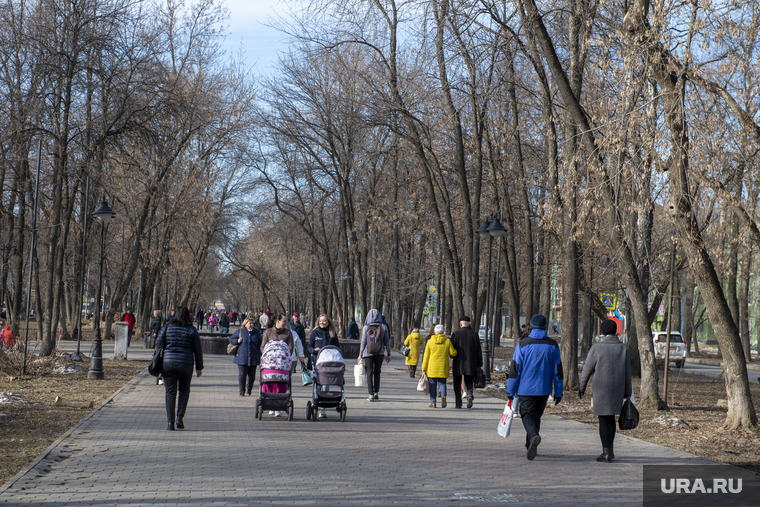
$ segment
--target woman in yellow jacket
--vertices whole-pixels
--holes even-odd
[[[420,347],[423,341],[418,328],[414,328],[411,333],[405,340],[404,345],[410,349],[405,361],[405,363],[408,367],[410,377],[413,378],[415,377],[417,365],[419,360]]]
[[[444,328],[439,324],[434,327],[435,334],[427,342],[424,354],[422,368],[423,374],[427,373],[430,389],[430,408],[436,408],[437,389],[440,389],[442,409],[446,407],[446,381],[449,376],[449,357],[457,356],[457,352],[447,337],[443,334]]]

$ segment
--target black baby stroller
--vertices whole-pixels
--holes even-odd
[[[317,420],[319,409],[334,408],[340,413],[340,422],[345,421],[346,409],[344,380],[346,365],[339,347],[330,345],[322,348],[318,355],[313,368],[313,393],[312,400],[307,402],[307,419]]]
[[[259,397],[255,403],[255,412],[257,419],[262,420],[264,410],[287,411],[287,419],[292,421],[294,408],[292,399],[291,380],[291,355],[287,344],[283,341],[269,341],[265,346],[260,365],[260,388]]]

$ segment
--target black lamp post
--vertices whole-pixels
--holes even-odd
[[[495,349],[495,342],[497,338],[495,334],[497,319],[501,315],[496,306],[499,286],[498,274],[500,270],[500,255],[501,237],[506,233],[506,229],[502,224],[497,216],[495,216],[492,221],[488,229],[491,238],[497,238],[498,242],[497,249],[497,264],[496,269],[493,275],[495,279],[494,284],[494,289],[492,297],[493,307],[492,305],[493,314],[493,318],[491,330],[492,337],[491,352],[491,356],[492,356]],[[492,358],[490,356],[489,369],[490,371],[492,364]]]
[[[94,325],[95,335],[89,371],[88,372],[88,379],[104,379],[102,355],[102,341],[100,325],[100,304],[103,273],[103,258],[104,232],[107,225],[116,215],[108,205],[104,197],[99,208],[92,215],[101,221],[101,233],[98,282],[96,298],[96,306],[94,316]]]
[[[488,229],[491,224],[490,218],[488,216],[482,226],[476,230],[476,231],[484,241],[487,238],[489,242],[488,261],[487,284],[487,295],[486,300],[489,306],[490,304],[491,268],[491,259],[492,237],[488,231]],[[482,349],[485,381],[490,381],[490,353],[488,319],[489,312],[487,308],[486,315],[485,335],[484,344]]]
[[[348,267],[345,272],[341,276],[341,281],[343,286],[344,298],[344,308],[343,331],[344,338],[348,338],[347,334],[348,320],[348,285],[352,279],[352,275]]]
[[[164,304],[165,308],[164,315],[167,322],[168,322],[169,312],[168,296],[169,276],[169,269],[171,268],[171,264],[169,260],[168,255],[165,262],[165,295]]]

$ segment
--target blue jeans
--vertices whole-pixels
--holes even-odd
[[[228,333],[228,327],[224,327],[220,326],[220,332],[223,333]]]
[[[445,378],[428,378],[430,388],[430,392],[429,394],[431,403],[436,403],[437,394],[437,390],[440,390],[441,396],[446,396],[447,391],[446,380]]]

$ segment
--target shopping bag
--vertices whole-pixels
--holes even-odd
[[[628,430],[635,429],[639,422],[639,413],[630,397],[624,401],[619,418],[619,430]]]
[[[486,384],[485,375],[482,369],[483,368],[477,368],[475,377],[474,382],[474,388],[478,389],[482,389],[485,388]]]
[[[427,374],[423,373],[418,383],[417,390],[424,393],[429,394],[430,390],[430,386],[428,380]]]
[[[404,345],[402,345],[399,350],[399,353],[403,355],[404,356],[408,356],[410,349],[408,346]]]
[[[312,374],[307,370],[302,370],[302,383],[304,386],[312,384],[314,381]]]
[[[512,408],[517,406],[517,397],[514,397],[513,400],[508,401],[505,406],[499,423],[497,429],[499,435],[505,438],[509,437],[512,423],[514,416],[515,410]]]
[[[354,366],[355,387],[366,386],[366,377],[364,365],[360,362]]]

